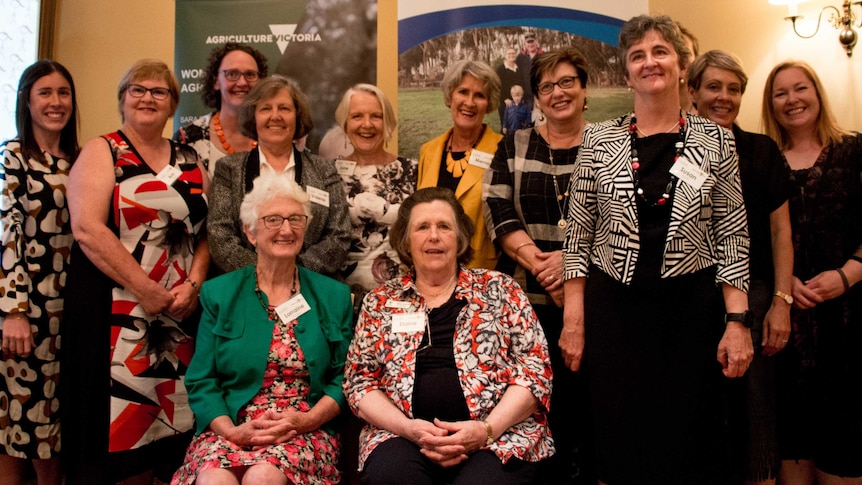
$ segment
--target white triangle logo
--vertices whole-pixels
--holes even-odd
[[[277,45],[281,53],[283,54],[289,42],[290,37],[295,31],[297,24],[270,24],[269,27],[271,32],[276,38]]]

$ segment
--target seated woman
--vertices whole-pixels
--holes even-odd
[[[303,267],[330,276],[336,274],[346,256],[351,236],[351,228],[341,180],[332,161],[324,160],[296,147],[293,142],[302,138],[312,129],[311,113],[306,97],[294,82],[280,75],[274,75],[259,81],[243,99],[239,119],[241,132],[258,141],[258,146],[251,151],[229,155],[221,159],[216,169],[211,196],[210,216],[207,225],[214,264],[223,272],[232,271],[254,263],[257,259],[252,245],[245,235],[239,217],[239,208],[243,196],[251,190],[254,179],[261,174],[280,174],[292,179],[306,191],[311,202],[311,217],[304,233],[303,251],[298,260]]]
[[[546,425],[552,374],[546,339],[526,295],[511,278],[495,271],[464,267],[471,258],[472,223],[450,190],[436,187],[419,190],[404,201],[390,232],[390,241],[404,263],[414,268],[406,277],[390,280],[365,297],[345,370],[344,392],[353,411],[368,422],[360,437],[360,465],[363,483],[448,483],[454,480],[465,483],[534,483],[538,476],[538,462],[554,454],[554,446]]]
[[[268,175],[259,177],[239,209],[246,236],[256,249],[256,263],[206,282],[199,297],[203,309],[196,350],[186,376],[190,404],[195,414],[197,435],[187,450],[184,464],[176,473],[171,484],[273,484],[338,483],[339,439],[329,424],[339,413],[344,401],[341,386],[343,365],[351,335],[351,305],[348,286],[300,267],[296,261],[311,212],[307,195],[291,179]]]

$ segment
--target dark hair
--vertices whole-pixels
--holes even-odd
[[[259,51],[245,44],[233,42],[228,42],[221,46],[215,47],[211,52],[207,61],[206,72],[203,81],[203,89],[201,97],[205,105],[218,111],[221,107],[221,95],[220,90],[216,88],[220,65],[225,56],[233,51],[241,51],[246,53],[253,57],[257,65],[257,69],[259,73],[259,78],[265,78],[268,74],[268,62],[266,57]]]
[[[678,26],[670,17],[663,15],[650,16],[646,15],[640,15],[632,18],[626,22],[621,29],[619,36],[619,47],[622,52],[622,61],[626,78],[628,78],[627,63],[627,52],[631,46],[642,39],[650,31],[655,31],[671,44],[679,59],[679,65],[681,73],[687,68],[689,59],[692,54],[686,45],[683,35]]]
[[[389,233],[391,246],[397,253],[402,263],[412,267],[413,261],[410,251],[410,221],[413,209],[419,204],[440,201],[446,202],[452,209],[456,219],[457,235],[457,260],[460,265],[465,265],[471,261],[473,256],[473,248],[469,245],[474,233],[474,224],[450,189],[438,187],[430,187],[416,191],[402,202],[397,215],[397,219],[390,228]]]
[[[691,41],[693,52],[690,52],[690,57],[689,62],[693,61],[693,60],[699,56],[699,42],[696,36],[688,29],[683,26],[680,22],[676,21],[675,23],[678,28],[685,39],[687,39]]]
[[[33,122],[29,104],[30,96],[33,86],[40,78],[55,72],[60,73],[66,80],[71,88],[72,104],[72,112],[69,120],[61,131],[60,140],[60,148],[71,163],[75,160],[79,150],[77,126],[78,118],[78,111],[75,86],[71,75],[65,67],[56,61],[44,59],[36,62],[25,69],[20,78],[17,92],[16,113],[16,126],[21,145],[22,154],[24,159],[34,159],[44,162],[44,156],[34,137]]]
[[[579,50],[574,47],[566,47],[556,51],[546,52],[538,55],[533,61],[530,70],[530,87],[534,96],[538,98],[538,86],[541,81],[542,76],[553,71],[559,65],[563,63],[569,63],[575,68],[581,87],[585,89],[588,79],[588,64],[586,58]]]
[[[281,90],[285,89],[291,97],[296,110],[296,129],[293,139],[299,139],[309,133],[313,127],[309,104],[305,95],[294,81],[282,75],[276,74],[260,80],[243,99],[238,116],[239,130],[243,135],[256,140],[257,136],[255,110],[258,103],[273,97]]]

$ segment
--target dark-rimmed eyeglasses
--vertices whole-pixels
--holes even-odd
[[[254,82],[260,77],[260,73],[257,71],[247,70],[249,71],[243,71],[236,69],[228,69],[221,71],[227,81],[234,82],[239,80],[240,76],[244,77],[247,82]]]
[[[567,76],[562,78],[556,82],[548,82],[542,83],[538,85],[537,89],[539,93],[544,95],[552,93],[555,87],[558,86],[562,89],[568,89],[573,87],[575,83],[578,78],[577,76]]]
[[[287,221],[290,227],[294,229],[301,229],[305,227],[307,223],[308,217],[307,215],[294,214],[286,217],[279,215],[268,215],[260,218],[263,222],[266,229],[280,229],[285,221]]]
[[[155,100],[165,100],[171,93],[171,89],[162,87],[148,88],[138,84],[130,84],[127,91],[132,97],[139,98],[143,98],[148,91],[150,93]]]

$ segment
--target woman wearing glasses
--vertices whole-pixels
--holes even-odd
[[[364,300],[345,369],[344,392],[353,411],[368,423],[361,435],[359,461],[364,483],[538,483],[538,462],[554,454],[554,446],[546,425],[552,374],[545,337],[525,293],[510,277],[491,270],[465,268],[472,255],[473,224],[450,190],[436,187],[418,190],[403,202],[390,232],[391,245],[413,270],[402,278],[393,279],[369,293]]]
[[[122,129],[88,141],[70,173],[68,196],[73,235],[77,243],[72,249],[63,326],[64,447],[68,483],[112,483],[125,478],[140,483],[152,481],[153,471],[162,477],[175,469],[191,436],[193,416],[188,404],[183,380],[193,349],[196,319],[190,318],[197,306],[199,288],[205,277],[209,260],[204,224],[207,214],[207,176],[193,149],[162,137],[163,129],[175,111],[179,97],[178,82],[167,66],[159,60],[141,60],[132,65],[121,78],[117,91]]]
[[[251,150],[256,146],[256,141],[242,133],[239,128],[239,111],[242,100],[259,79],[267,76],[268,72],[267,60],[264,55],[252,47],[239,43],[230,42],[213,49],[208,60],[201,95],[204,104],[215,111],[199,118],[177,130],[173,137],[175,141],[191,145],[198,153],[211,179],[214,175],[217,161],[226,155]]]
[[[256,250],[256,263],[207,282],[201,292],[202,315],[195,354],[186,377],[190,404],[195,413],[197,435],[187,450],[185,462],[174,476],[173,485],[258,483],[263,484],[335,484],[339,482],[338,460],[340,444],[330,422],[346,403],[341,389],[344,361],[351,335],[352,306],[348,286],[303,268],[296,262],[312,211],[308,196],[292,179],[264,174],[255,180],[253,189],[244,198],[239,210],[244,233]]]
[[[569,197],[568,186],[586,123],[583,116],[586,106],[588,68],[586,59],[576,48],[538,54],[532,64],[530,82],[536,104],[546,119],[546,123],[538,127],[520,130],[505,138],[499,147],[484,180],[485,219],[491,238],[504,250],[496,269],[511,275],[527,293],[548,339],[554,371],[553,402],[550,420],[557,450],[554,482],[561,481],[578,471],[569,469],[576,461],[573,456],[579,436],[575,420],[581,413],[574,412],[577,382],[566,366],[557,343],[562,329],[562,250]]]
[[[307,149],[300,151],[292,142],[307,134],[312,128],[311,113],[306,97],[294,82],[280,75],[274,75],[260,81],[243,100],[239,115],[240,130],[251,138],[258,140],[258,146],[251,151],[233,154],[222,159],[216,171],[213,184],[211,214],[207,224],[214,264],[223,272],[229,272],[254,263],[256,259],[254,247],[244,233],[239,216],[240,204],[245,194],[251,190],[253,182],[259,175],[276,174],[292,179],[308,193],[312,208],[312,217],[304,233],[303,251],[299,256],[299,263],[306,268],[330,276],[335,275],[346,257],[351,235],[351,227],[342,183],[333,163],[311,154]]]

